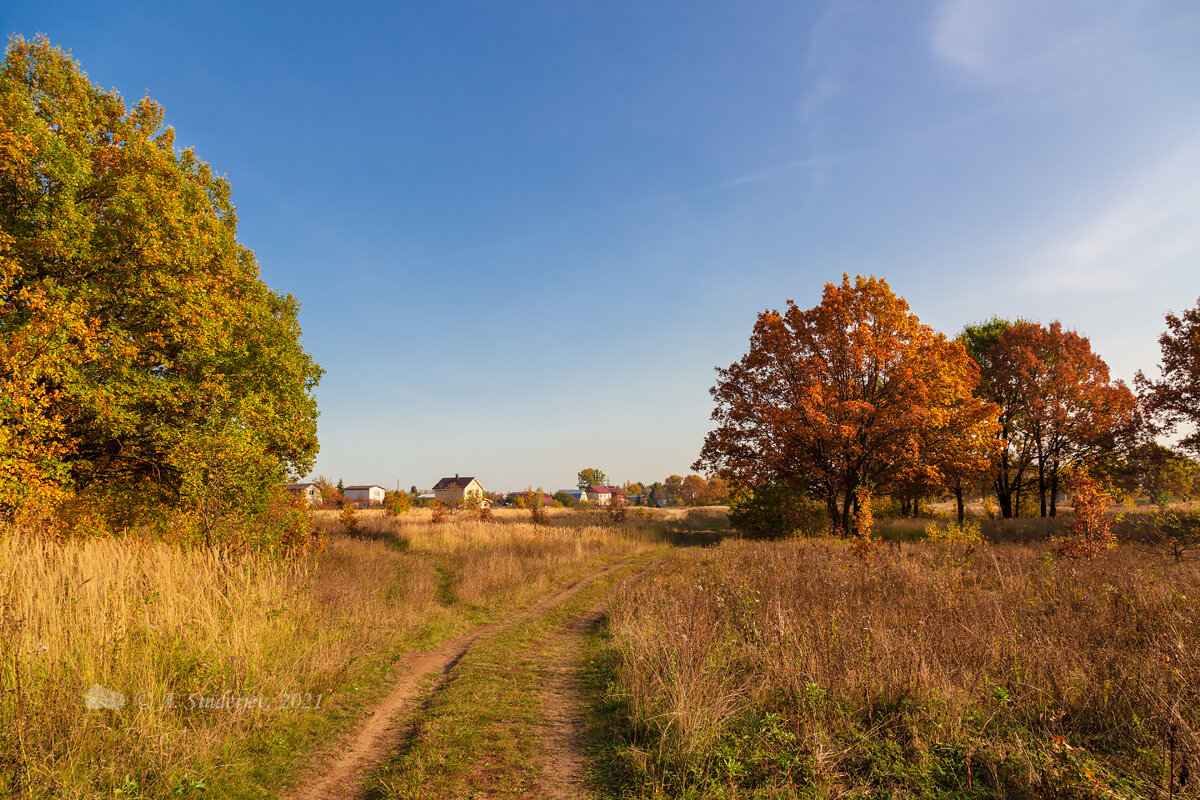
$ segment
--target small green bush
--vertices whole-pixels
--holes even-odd
[[[783,538],[795,535],[810,536],[822,534],[826,529],[827,521],[822,509],[805,494],[780,483],[767,483],[758,486],[744,496],[736,498],[730,502],[729,519],[730,525],[744,537],[755,539],[770,539]]]

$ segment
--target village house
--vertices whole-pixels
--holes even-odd
[[[385,489],[377,485],[358,485],[344,487],[343,495],[345,499],[360,505],[375,505],[382,504],[385,496]]]
[[[433,490],[436,499],[447,505],[460,505],[468,497],[473,496],[478,501],[482,502],[485,498],[485,490],[475,477],[461,477],[457,474],[452,478],[443,478],[434,485]]]
[[[590,486],[584,493],[586,500],[597,505],[610,505],[614,497],[620,497],[623,499],[627,497],[627,493],[619,487],[613,486],[597,486]]]
[[[287,485],[287,489],[290,493],[301,496],[309,505],[319,505],[323,500],[321,492],[318,486],[313,483],[295,483]]]

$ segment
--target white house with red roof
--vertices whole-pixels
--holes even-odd
[[[602,485],[592,485],[584,493],[586,500],[597,505],[610,505],[615,497],[619,497],[623,499],[627,498],[627,493],[621,487]]]

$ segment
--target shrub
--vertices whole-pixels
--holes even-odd
[[[856,491],[857,511],[855,518],[855,531],[851,547],[852,552],[861,560],[868,561],[874,556],[877,544],[872,538],[874,520],[871,507],[871,491],[865,487],[861,487]]]
[[[339,516],[339,520],[348,534],[354,534],[359,531],[360,525],[356,509],[353,503],[349,501],[343,501],[341,511]]]
[[[623,523],[626,518],[626,501],[623,495],[615,495],[611,501],[608,510],[608,514],[610,522],[617,524]]]
[[[1106,512],[1112,500],[1098,482],[1082,471],[1071,477],[1072,496],[1075,518],[1067,526],[1068,536],[1054,539],[1054,552],[1061,557],[1074,558],[1094,558],[1115,547],[1117,542],[1113,529],[1116,520]]]
[[[440,524],[445,521],[447,513],[447,509],[444,503],[439,500],[435,500],[432,509],[431,523],[436,524]]]
[[[1154,515],[1151,529],[1147,537],[1148,543],[1153,550],[1163,556],[1172,558],[1176,561],[1181,561],[1195,551],[1200,551],[1200,515],[1194,512],[1180,512],[1172,511],[1164,507]]]
[[[825,515],[807,496],[780,483],[765,483],[757,486],[744,495],[733,499],[730,504],[729,519],[731,526],[744,537],[754,539],[776,539],[798,534],[811,536],[821,533],[825,528]]]
[[[408,493],[399,491],[387,491],[384,498],[383,505],[386,514],[390,516],[400,516],[408,512],[411,508],[411,502]]]
[[[962,523],[950,523],[944,527],[940,527],[935,523],[930,523],[925,529],[925,537],[930,543],[946,547],[957,546],[975,547],[986,544],[979,523],[969,520]]]

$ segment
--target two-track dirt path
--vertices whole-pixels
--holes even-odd
[[[402,712],[413,707],[421,700],[421,687],[429,673],[448,673],[477,641],[525,621],[564,602],[600,578],[620,570],[633,560],[632,556],[585,575],[559,591],[543,597],[507,619],[480,626],[447,642],[432,652],[410,654],[397,665],[398,676],[390,693],[370,711],[362,724],[329,753],[317,757],[303,784],[289,795],[290,800],[346,800],[360,796],[370,773],[404,737],[405,731],[398,719]],[[582,776],[582,754],[577,765],[561,761],[561,770]],[[571,715],[553,729],[571,730],[582,717]],[[563,758],[569,758],[568,749],[577,754],[582,751],[577,746],[564,748]],[[565,794],[555,796],[574,797],[581,795]]]
[[[564,627],[540,646],[540,656],[545,664],[548,678],[542,693],[542,708],[545,724],[542,734],[544,749],[543,762],[544,772],[538,797],[548,800],[581,800],[595,796],[586,780],[587,752],[591,745],[581,672],[584,653],[584,640],[603,620],[612,595],[611,590],[602,600],[587,611],[570,619]],[[657,561],[645,566],[623,583],[626,587],[638,583],[661,564]]]

